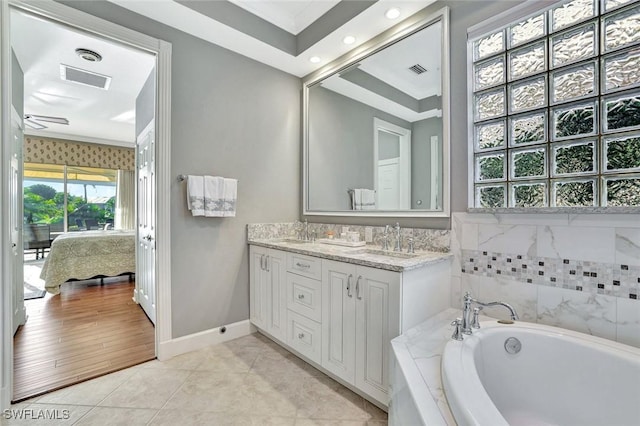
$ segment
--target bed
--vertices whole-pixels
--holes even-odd
[[[129,273],[135,273],[135,231],[86,231],[68,233],[60,235],[52,242],[49,254],[46,259],[40,276],[45,282],[45,287],[48,292],[54,294],[60,294],[60,285],[71,279],[83,280],[101,276],[116,276]]]

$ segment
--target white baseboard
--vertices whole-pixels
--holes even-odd
[[[157,357],[160,361],[167,360],[178,355],[201,349],[205,347],[221,343],[251,334],[257,331],[255,327],[251,324],[249,320],[244,320],[228,325],[215,328],[169,340],[165,342],[159,342]],[[221,332],[222,327],[225,327],[225,333]]]

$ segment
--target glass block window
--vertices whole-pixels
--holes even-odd
[[[473,163],[473,208],[618,207],[640,206],[640,0],[564,0],[468,41],[472,78],[469,88],[471,104]]]

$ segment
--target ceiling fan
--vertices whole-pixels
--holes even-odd
[[[61,117],[57,117],[47,116],[32,114],[24,114],[24,125],[34,130],[40,130],[45,129],[49,127],[39,122],[55,123],[56,124],[69,125],[69,120],[65,118]]]

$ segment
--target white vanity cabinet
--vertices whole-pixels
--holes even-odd
[[[398,272],[325,258],[254,245],[250,245],[250,318],[253,325],[282,345],[379,406],[386,408],[389,398],[391,340],[405,331],[449,307],[450,283],[450,260],[444,255],[438,260]]]
[[[286,291],[287,321],[287,331],[286,344],[313,362],[320,364],[321,360],[322,329],[321,324],[321,315],[322,297],[321,290],[322,264],[323,260],[319,258],[295,253],[287,253]]]
[[[385,405],[388,401],[390,340],[400,334],[400,301],[402,273],[333,261],[325,260],[323,264],[323,286],[322,333],[323,337],[322,358],[322,366],[328,370]]]
[[[287,322],[286,315],[285,281],[285,266],[286,252],[278,250],[251,245],[250,250],[250,321],[255,325],[277,339],[284,340],[286,335]]]

